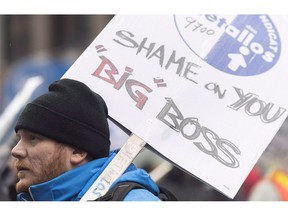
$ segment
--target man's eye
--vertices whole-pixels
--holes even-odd
[[[31,141],[35,141],[39,138],[37,136],[33,135],[29,135],[29,140]]]

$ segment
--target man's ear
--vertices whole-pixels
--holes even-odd
[[[86,162],[87,162],[87,152],[84,151],[80,149],[76,148],[74,148],[70,158],[71,163],[77,166],[82,164]]]

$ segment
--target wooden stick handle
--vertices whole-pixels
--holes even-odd
[[[80,200],[83,201],[94,200],[106,194],[110,187],[113,182],[125,172],[125,171],[135,158],[143,148],[145,146],[146,142],[136,135],[132,134],[128,139],[126,143],[125,143],[117,154],[108,165],[88,190]]]

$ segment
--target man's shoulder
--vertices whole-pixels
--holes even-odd
[[[132,190],[125,196],[124,201],[161,201],[159,197],[153,194],[153,193],[146,189],[142,189],[138,188],[139,189],[134,189]]]

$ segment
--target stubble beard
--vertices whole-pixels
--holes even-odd
[[[67,171],[67,167],[65,165],[65,158],[63,158],[62,149],[60,149],[60,150],[56,152],[54,156],[49,161],[45,161],[41,166],[41,169],[37,169],[36,174],[32,166],[31,172],[33,172],[33,178],[29,178],[29,177],[25,178],[25,173],[21,176],[20,180],[16,183],[16,189],[17,193],[24,192],[29,192],[29,186],[34,185],[46,182],[53,179],[58,176]]]

